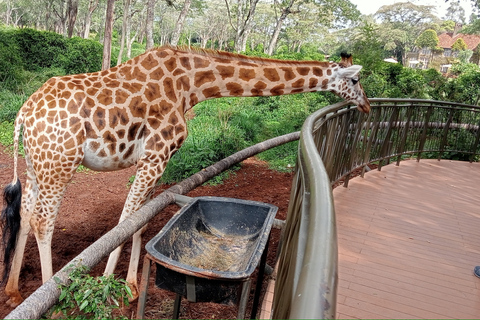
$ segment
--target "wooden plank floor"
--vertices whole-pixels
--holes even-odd
[[[334,194],[339,244],[339,281],[337,307],[337,318],[421,318],[434,319],[457,318],[480,318],[480,279],[473,275],[473,267],[480,264],[480,163],[450,161],[423,160],[419,161],[403,161],[398,168],[393,164],[367,173],[364,178],[355,178],[350,181],[348,188],[338,187],[334,189]]]

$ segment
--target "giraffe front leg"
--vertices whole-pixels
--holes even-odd
[[[138,210],[149,198],[154,188],[156,183],[160,177],[163,170],[159,170],[160,166],[156,164],[144,163],[139,163],[135,180],[131,187],[120,218],[120,222]],[[126,280],[131,288],[133,296],[133,300],[138,297],[138,284],[137,280],[139,259],[141,250],[142,234],[146,227],[145,226],[133,235],[131,255],[130,258],[129,267]],[[123,245],[117,248],[110,254],[105,271],[105,275],[113,274],[121,253]]]

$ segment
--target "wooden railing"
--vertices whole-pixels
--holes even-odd
[[[273,309],[273,319],[335,318],[336,312],[337,269],[337,242],[332,185],[343,179],[345,187],[353,171],[362,174],[373,164],[380,170],[382,166],[396,160],[397,166],[403,157],[414,156],[419,160],[423,157],[445,158],[476,161],[480,153],[480,107],[446,102],[406,99],[371,99],[372,109],[369,114],[360,113],[354,107],[344,102],[321,109],[306,119],[301,132],[296,174],[293,183],[286,224],[283,232],[278,271],[275,287]]]

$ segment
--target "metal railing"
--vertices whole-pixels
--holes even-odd
[[[439,158],[444,157],[474,161],[480,153],[480,107],[446,102],[406,99],[371,99],[372,109],[369,114],[360,113],[354,107],[344,102],[321,109],[306,119],[301,132],[296,174],[293,183],[286,224],[283,232],[279,266],[275,287],[273,307],[273,319],[335,318],[336,312],[337,268],[337,242],[332,185],[343,179],[345,187],[352,173],[360,171],[362,176],[373,162],[379,169],[393,160],[398,164],[404,156]]]

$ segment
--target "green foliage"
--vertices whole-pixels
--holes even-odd
[[[242,138],[242,131],[228,123],[230,115],[229,105],[220,103],[218,106],[211,102],[205,101],[213,108],[206,115],[199,113],[188,124],[189,135],[179,151],[176,152],[170,160],[163,174],[161,181],[164,183],[168,183],[180,181],[222,159],[237,151],[242,149],[246,146]],[[217,112],[212,115],[211,112]]]
[[[0,123],[6,121],[13,121],[15,118],[18,111],[24,102],[27,99],[27,95],[16,94],[8,90],[0,89]]]
[[[452,50],[457,51],[462,51],[468,49],[468,47],[464,40],[462,38],[458,38],[453,44],[452,46]]]
[[[40,85],[34,81],[35,86],[35,90],[26,90],[23,86],[29,86],[32,81],[38,78],[45,82],[44,77],[35,75],[45,73],[46,69],[56,71],[51,75],[59,75],[80,73],[97,71],[101,69],[102,53],[102,45],[96,41],[83,39],[76,37],[69,39],[62,36],[54,32],[42,31],[26,28],[21,29],[7,28],[0,28],[0,87],[14,92],[33,93]]]
[[[448,82],[448,86],[449,100],[454,101],[462,102],[462,103],[478,105],[480,101],[480,66],[473,64],[457,64],[452,67],[452,72],[459,75],[454,79]]]
[[[19,49],[18,45],[15,41],[13,34],[14,34],[14,29],[6,29],[0,28],[0,82],[4,88],[9,89],[15,88],[22,69],[22,59],[19,53]]]
[[[439,42],[439,39],[435,30],[430,29],[426,29],[415,41],[415,43],[418,47],[423,48],[429,48],[431,49],[436,48]]]
[[[59,58],[59,66],[65,69],[66,74],[75,74],[82,73],[99,71],[101,68],[103,53],[103,48],[101,44],[95,41],[84,39],[78,37],[74,37],[67,41],[67,51],[62,54]]]
[[[53,307],[53,312],[62,314],[67,319],[113,319],[114,314],[113,311],[124,305],[128,306],[128,297],[132,297],[132,293],[125,280],[121,279],[115,279],[114,275],[95,277],[85,274],[89,270],[84,266],[75,268],[71,272],[69,277],[72,282],[68,285],[59,285],[61,292],[58,303]],[[129,319],[121,315],[120,319]],[[55,279],[58,283],[60,279]]]

